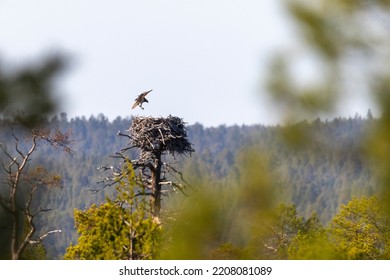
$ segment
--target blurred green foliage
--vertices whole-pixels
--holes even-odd
[[[367,157],[376,162],[377,168],[381,170],[384,201],[386,206],[390,211],[390,192],[388,187],[390,182],[389,170],[390,166],[388,145],[390,138],[390,70],[388,66],[390,61],[390,39],[389,35],[390,9],[390,2],[385,0],[365,1],[351,1],[347,0],[337,1],[318,0],[314,1],[296,0],[286,0],[286,7],[301,32],[308,53],[314,53],[321,66],[320,69],[312,69],[322,74],[322,84],[332,85],[331,95],[333,104],[337,104],[344,97],[354,98],[354,91],[360,91],[371,97],[381,113],[378,124],[374,127],[371,134],[367,136],[367,146],[362,148],[367,152]],[[281,76],[271,68],[270,76],[272,80],[278,80],[270,83],[270,92],[279,93],[272,84],[285,83],[293,83],[289,77]],[[294,94],[301,98],[307,88],[303,87],[297,90],[300,94]],[[322,100],[326,94],[317,94],[317,100]],[[300,141],[305,144],[305,134]],[[329,109],[328,105],[322,108]],[[304,107],[299,113],[305,111]]]
[[[18,123],[31,128],[39,123],[46,116],[54,114],[58,107],[57,101],[55,98],[55,84],[59,76],[64,70],[66,66],[66,59],[63,55],[51,54],[40,59],[35,63],[26,64],[18,67],[12,67],[0,61],[0,117],[13,120]]]
[[[388,68],[390,55],[390,39],[389,35],[390,6],[388,1],[371,1],[285,0],[285,6],[302,38],[302,56],[292,57],[284,50],[271,61],[267,86],[285,124],[279,133],[290,145],[290,149],[298,153],[308,146],[328,150],[328,154],[345,154],[344,150],[332,151],[324,139],[320,139],[303,125],[294,125],[305,120],[340,113],[339,108],[346,98],[354,98],[354,91],[358,90],[375,100],[381,113],[380,121],[375,122],[355,153],[364,156],[380,173],[381,199],[371,198],[355,198],[341,208],[339,212],[326,227],[320,223],[315,213],[308,220],[300,216],[294,206],[272,207],[276,202],[282,199],[281,194],[271,192],[278,189],[278,178],[272,178],[267,166],[255,161],[267,156],[266,152],[249,150],[248,154],[239,166],[235,185],[202,194],[200,199],[188,203],[180,218],[176,221],[169,258],[189,259],[206,258],[219,258],[292,259],[388,259],[390,198],[390,145],[390,82],[390,72]],[[310,65],[316,79],[301,77],[295,73],[296,65],[309,57]],[[242,230],[229,231],[232,227]]]
[[[36,144],[41,140],[55,146],[65,139],[60,140],[61,132],[53,138],[42,129],[44,122],[48,116],[56,113],[57,105],[55,98],[55,83],[60,73],[65,69],[66,61],[64,56],[56,54],[46,56],[33,63],[16,66],[0,61],[0,119],[2,127],[1,149],[0,160],[2,164],[0,192],[0,258],[15,258],[40,259],[44,258],[46,253],[42,244],[30,244],[38,237],[35,226],[36,216],[46,208],[35,201],[30,204],[27,198],[32,196],[36,188],[46,184],[46,188],[54,185],[54,181],[49,183],[48,177],[38,172],[32,173],[33,167],[29,172],[30,156],[35,152]],[[30,221],[23,226],[23,219]],[[29,239],[25,248],[25,238]],[[36,235],[29,237],[31,231]],[[26,161],[26,165],[22,163],[24,158]],[[56,177],[56,184],[60,177]],[[6,140],[3,135],[8,135]],[[30,151],[25,150],[30,146]],[[17,247],[11,245],[17,243]]]
[[[164,250],[163,259],[214,259],[219,257],[224,259],[235,258],[250,258],[250,253],[244,245],[248,243],[252,232],[256,230],[258,222],[269,219],[270,209],[274,206],[273,191],[268,175],[268,159],[256,156],[255,152],[248,151],[238,156],[238,162],[245,162],[245,168],[240,169],[237,180],[232,183],[221,187],[211,182],[206,186],[199,186],[176,208],[177,216],[165,226],[171,237],[169,244]]]

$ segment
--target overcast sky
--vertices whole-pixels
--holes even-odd
[[[272,123],[277,122],[277,113],[265,101],[262,83],[268,60],[274,52],[290,44],[293,38],[285,17],[278,1],[240,0],[144,0],[140,1],[120,0],[69,0],[65,1],[43,0],[0,0],[0,58],[11,63],[20,63],[41,56],[47,52],[59,51],[71,57],[71,66],[59,83],[58,94],[61,98],[62,110],[68,113],[68,117],[97,115],[101,113],[113,120],[117,116],[126,117],[131,115],[166,116],[170,114],[181,117],[190,124],[198,122],[210,126],[239,124]],[[150,103],[145,105],[145,110],[130,109],[135,98],[140,92],[153,89],[148,98]]]

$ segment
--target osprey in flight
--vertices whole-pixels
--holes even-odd
[[[135,99],[135,103],[133,104],[132,109],[136,108],[135,107],[139,105],[141,109],[145,109],[142,106],[143,103],[146,102],[148,103],[148,101],[145,97],[146,95],[152,91],[152,89],[150,90],[142,93]]]

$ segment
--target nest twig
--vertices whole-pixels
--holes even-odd
[[[156,153],[167,152],[173,155],[179,154],[182,155],[190,155],[194,150],[191,144],[188,140],[185,124],[181,118],[175,117],[170,115],[166,118],[140,117],[136,117],[132,120],[132,124],[128,130],[131,136],[130,142],[130,146],[140,148],[142,151],[147,152]]]
[[[134,117],[129,129],[124,133],[119,130],[118,135],[126,137],[129,141],[126,147],[125,147],[110,157],[126,162],[130,161],[135,171],[138,170],[140,183],[146,187],[150,187],[152,183],[152,174],[155,170],[157,162],[162,160],[161,165],[161,173],[157,184],[167,187],[182,191],[182,186],[189,186],[189,184],[185,181],[181,172],[177,170],[170,164],[164,161],[164,154],[171,154],[172,156],[181,155],[190,156],[194,150],[188,139],[185,123],[181,118],[169,115],[167,118],[141,117]],[[102,172],[111,171],[111,175],[104,177],[100,177],[101,181],[98,183],[104,186],[94,191],[99,191],[104,188],[115,184],[126,175],[121,169],[121,163],[119,167],[108,166],[99,168]],[[180,183],[170,181],[165,174],[169,174],[175,177],[179,176],[184,185]],[[127,153],[135,149],[139,149],[137,155],[129,158]]]

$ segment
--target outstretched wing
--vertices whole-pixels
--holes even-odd
[[[141,105],[142,105],[143,102],[145,102],[146,98],[144,97],[154,89],[150,89],[152,90],[146,91],[142,93],[135,99],[135,103],[133,104],[132,108],[133,110],[136,106]]]
[[[138,107],[139,103],[139,102],[138,97],[132,107],[133,110],[137,105]]]
[[[154,89],[150,89],[152,90],[146,91],[140,94],[140,96],[143,96],[144,97]]]

